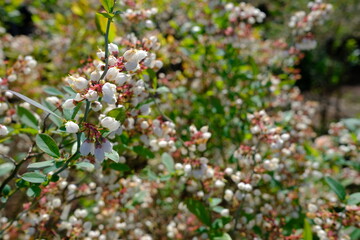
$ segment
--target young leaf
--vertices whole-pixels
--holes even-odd
[[[44,87],[44,92],[50,95],[61,96],[63,96],[63,93],[57,89],[53,87],[46,87],[45,89]]]
[[[347,204],[350,205],[358,205],[360,202],[360,192],[356,192],[358,193],[354,193],[350,195],[347,201]]]
[[[53,157],[58,158],[60,157],[60,154],[59,149],[55,141],[49,135],[45,134],[38,134],[36,137],[36,143],[39,148],[43,151],[49,155]]]
[[[33,128],[34,129],[38,129],[38,121],[32,113],[28,110],[22,107],[18,106],[17,111],[17,113],[19,117],[21,122],[29,127]]]
[[[77,169],[81,169],[91,172],[95,169],[95,167],[92,163],[88,162],[78,162],[80,163],[76,163],[76,167]]]
[[[100,33],[105,34],[106,32],[106,28],[108,19],[101,14],[97,13],[95,16],[95,21],[97,28]],[[110,26],[108,39],[111,43],[113,41],[116,35],[116,28],[114,24],[111,24]]]
[[[26,193],[28,197],[36,197],[40,195],[41,191],[40,187],[38,186],[30,186],[32,187],[28,188]]]
[[[124,108],[116,108],[112,110],[107,113],[107,117],[108,116],[115,118],[118,121],[123,122],[126,118],[126,113]]]
[[[0,177],[8,173],[13,170],[14,166],[15,168],[14,164],[10,163],[4,163],[0,165]]]
[[[37,102],[21,94],[11,90],[6,90],[8,91],[25,101],[32,105],[41,109],[46,112],[51,114],[61,119],[62,118],[44,106]]]
[[[168,171],[170,172],[174,172],[174,161],[172,157],[172,156],[167,153],[163,153],[161,157],[162,162],[165,166]]]
[[[142,146],[134,146],[133,149],[134,152],[143,157],[151,159],[152,158],[154,158],[154,153],[149,150],[149,149]]]
[[[111,13],[103,12],[98,13],[100,14],[106,18],[113,18],[115,15]]]
[[[108,13],[112,13],[115,2],[114,0],[100,0],[101,3],[104,8]]]
[[[325,177],[325,181],[336,194],[341,201],[345,200],[346,194],[345,189],[339,182],[334,179],[330,177]]]
[[[114,150],[113,151],[109,153],[105,153],[105,156],[115,162],[118,163],[120,158],[119,154]]]
[[[54,166],[54,161],[52,160],[47,160],[49,161],[38,162],[29,164],[27,168],[30,169],[40,169],[49,167]]]
[[[311,226],[309,222],[305,219],[304,218],[304,223],[303,238],[305,240],[311,240],[313,239],[312,234]]]
[[[46,176],[40,173],[36,172],[28,172],[24,174],[20,177],[24,180],[31,183],[42,183],[46,181]]]
[[[114,163],[114,162],[110,164],[109,167],[115,170],[120,171],[129,171],[131,170],[129,166],[125,164],[119,163]]]
[[[195,215],[198,219],[206,225],[209,226],[211,225],[211,218],[209,210],[207,209],[201,201],[193,199],[187,199],[185,202],[189,211]]]
[[[224,233],[220,236],[214,237],[214,240],[232,240],[231,236],[227,233]]]
[[[222,199],[220,198],[211,198],[209,199],[210,207],[214,207],[218,205],[222,202]]]

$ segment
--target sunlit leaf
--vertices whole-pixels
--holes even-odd
[[[41,109],[46,112],[51,114],[61,119],[62,118],[50,110],[46,107],[39,103],[21,94],[11,90],[6,90],[12,93],[18,97],[32,105]]]
[[[60,157],[60,154],[59,149],[55,141],[49,135],[45,134],[38,134],[36,137],[36,143],[39,148],[43,151],[49,155],[53,157],[58,158]]]
[[[341,201],[345,200],[346,194],[345,189],[339,182],[334,179],[330,177],[325,177],[325,181],[336,194]]]
[[[42,183],[46,181],[46,176],[38,172],[28,172],[24,174],[20,177],[24,180],[31,183]]]

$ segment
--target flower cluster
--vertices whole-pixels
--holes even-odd
[[[293,34],[297,39],[296,47],[301,50],[305,50],[314,49],[317,43],[312,33],[311,32],[316,25],[322,25],[332,11],[333,9],[332,5],[327,3],[323,3],[322,0],[319,0],[314,2],[309,2],[308,5],[310,11],[308,14],[304,11],[300,11],[296,13],[291,18],[289,22],[289,27],[292,28]]]
[[[283,38],[265,38],[258,26],[264,21],[265,13],[248,3],[235,4],[209,0],[195,3],[191,1],[172,1],[158,9],[136,6],[137,10],[126,9],[120,14],[114,1],[104,1],[102,16],[106,16],[109,25],[119,20],[125,32],[122,37],[116,37],[109,42],[109,32],[105,33],[105,50],[89,53],[89,58],[80,62],[80,68],[71,71],[60,86],[43,88],[48,96],[36,101],[8,89],[16,90],[22,86],[13,86],[8,78],[15,73],[17,81],[22,82],[28,70],[43,64],[37,57],[38,63],[31,57],[19,58],[13,67],[7,71],[1,81],[0,112],[1,159],[8,162],[0,164],[0,177],[6,180],[1,184],[0,236],[4,239],[39,239],[46,238],[93,239],[275,239],[300,239],[304,236],[313,235],[322,240],[349,239],[359,226],[359,194],[357,190],[360,184],[359,164],[360,124],[357,119],[349,119],[331,124],[327,135],[318,135],[314,129],[317,107],[315,102],[305,100],[295,83],[301,76],[297,67],[303,56],[302,50],[315,46],[313,42],[308,42],[313,27],[322,22],[331,11],[331,5],[318,1],[309,4],[311,13],[296,13],[289,24],[297,38],[308,38],[294,47]],[[85,9],[95,3],[91,1],[71,2],[73,14],[83,20],[89,17]],[[72,47],[66,39],[53,37],[51,43],[59,41],[60,46]],[[130,0],[119,3],[125,8],[135,9],[135,2]],[[63,58],[53,56],[54,64],[67,65]],[[55,46],[50,55],[62,52],[61,47]],[[149,20],[151,16],[156,22],[156,29]],[[28,103],[18,103],[15,95]],[[67,21],[57,14],[56,21]],[[24,193],[28,197],[18,198],[18,193]],[[147,28],[138,23],[144,20]]]

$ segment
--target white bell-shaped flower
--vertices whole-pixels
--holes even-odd
[[[105,83],[102,88],[103,98],[104,101],[110,104],[114,104],[116,101],[116,95],[115,97],[116,89],[116,85],[109,83]]]
[[[76,122],[68,121],[69,122],[65,123],[66,132],[71,133],[77,133],[79,131],[79,127],[78,124],[74,123]]]
[[[8,130],[6,126],[0,124],[0,136],[4,136],[8,134]]]
[[[82,77],[76,77],[70,76],[66,79],[72,89],[77,92],[81,92],[87,89],[88,87],[88,80]]]
[[[74,99],[69,99],[65,101],[62,106],[64,109],[72,109],[76,106],[74,102]]]
[[[115,119],[115,118],[110,117],[106,117],[101,120],[101,125],[104,127],[109,129],[111,133],[112,132],[115,131],[120,127],[120,122]]]

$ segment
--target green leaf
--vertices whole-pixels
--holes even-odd
[[[3,189],[2,192],[3,195],[6,196],[10,193],[11,189],[11,187],[7,184],[6,184]]]
[[[133,149],[134,152],[143,157],[148,158],[154,158],[155,155],[148,149],[142,146],[134,146]]]
[[[124,108],[118,108],[114,109],[108,112],[107,115],[108,116],[115,118],[117,121],[124,122],[124,121],[126,118],[126,113]]]
[[[351,234],[350,233],[351,240],[356,240],[360,239],[360,228],[355,228],[357,229],[353,230]]]
[[[19,132],[33,134],[31,135],[35,135],[39,132],[38,131],[37,129],[29,128],[22,128],[18,129]]]
[[[141,191],[137,193],[136,193],[133,198],[132,201],[132,205],[136,205],[141,203],[143,202],[146,195],[146,192],[145,191]]]
[[[126,164],[118,163],[114,163],[114,162],[110,164],[109,167],[115,170],[120,171],[129,171],[131,170],[129,166]]]
[[[214,240],[232,240],[231,236],[227,233],[223,233],[221,236],[215,237],[214,236]]]
[[[63,96],[63,93],[57,89],[53,87],[46,87],[45,89],[44,87],[44,92],[50,95],[61,96]]]
[[[165,166],[168,171],[170,172],[174,172],[174,161],[172,157],[172,156],[167,153],[163,153],[161,157],[162,162]]]
[[[62,119],[62,118],[50,110],[46,107],[39,103],[21,94],[11,90],[6,90],[12,93],[23,100],[33,105],[34,106],[39,108],[46,112],[51,114],[61,119]]]
[[[49,155],[53,157],[58,158],[60,157],[60,154],[59,149],[56,143],[53,138],[46,134],[38,134],[36,137],[36,143],[39,148],[43,151]]]
[[[155,91],[157,88],[158,81],[155,71],[151,69],[147,69],[147,72],[149,76],[152,81],[152,86]]]
[[[214,207],[218,205],[222,202],[222,199],[220,198],[211,198],[209,199],[210,207]]]
[[[78,102],[80,103],[77,103],[76,107],[74,108],[71,116],[71,120],[73,120],[76,116],[80,109],[83,103],[82,102]]]
[[[213,211],[219,213],[223,212],[221,211],[224,210],[224,208],[220,206],[216,206],[212,208]]]
[[[101,13],[97,13],[99,14],[105,17],[105,18],[109,18],[112,19],[115,15],[115,14],[104,12],[99,12]]]
[[[0,177],[5,175],[13,170],[15,166],[14,165],[13,163],[4,163],[0,165]]]
[[[113,161],[117,163],[118,162],[119,162],[120,157],[118,153],[114,150],[113,149],[111,153],[105,153],[105,156]]]
[[[254,76],[257,76],[259,73],[259,69],[256,62],[255,62],[254,58],[250,56],[249,58],[249,62],[251,66],[253,73]]]
[[[330,177],[325,177],[325,181],[336,194],[341,201],[344,201],[346,196],[345,188],[337,181],[334,179]]]
[[[209,211],[204,205],[201,201],[193,199],[187,199],[185,202],[189,211],[195,215],[198,219],[206,225],[209,226],[211,225],[211,216]]]
[[[31,183],[42,183],[46,181],[46,176],[38,172],[28,172],[24,174],[20,177],[24,180]]]
[[[98,30],[101,34],[105,34],[106,32],[106,28],[108,19],[106,18],[102,15],[98,13],[95,16],[95,22]],[[114,39],[116,35],[116,28],[114,24],[110,24],[109,34],[108,38],[110,43],[111,42],[114,40]]]
[[[156,93],[162,94],[167,93],[171,92],[170,91],[169,88],[165,86],[162,86],[156,89]]]
[[[310,223],[305,219],[304,218],[304,223],[303,238],[305,240],[311,240],[313,239],[311,227]]]
[[[41,188],[38,186],[30,186],[32,187],[28,188],[26,193],[28,197],[35,197],[39,196],[41,192]]]
[[[88,162],[80,162],[75,164],[77,169],[81,169],[91,172],[95,169],[95,167],[92,163]]]
[[[54,160],[47,160],[49,161],[38,162],[29,164],[27,168],[30,169],[40,169],[48,167],[54,166]]]
[[[25,108],[18,106],[17,109],[17,113],[20,119],[21,123],[25,124],[25,125],[34,129],[38,129],[38,121],[35,117],[30,111]]]
[[[358,193],[354,193],[350,195],[347,201],[347,204],[350,205],[358,205],[360,202],[360,192],[356,192]]]
[[[155,181],[159,178],[158,177],[151,169],[147,168],[143,170],[145,171],[144,172],[148,180]]]
[[[112,13],[114,7],[115,1],[113,0],[100,0],[101,3],[104,8],[108,13]]]

